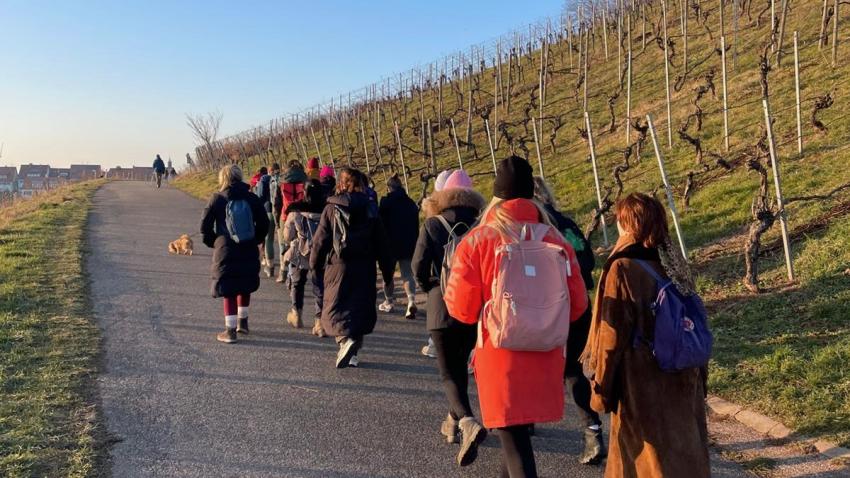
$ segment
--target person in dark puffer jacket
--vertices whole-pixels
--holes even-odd
[[[387,231],[390,247],[394,262],[398,264],[400,270],[407,301],[405,318],[414,319],[416,314],[415,297],[415,281],[411,267],[411,262],[416,244],[419,227],[419,210],[415,202],[409,197],[397,175],[394,175],[387,180],[388,194],[380,200],[379,213]],[[395,293],[394,274],[395,264],[390,274],[383,277],[385,301],[378,308],[383,312],[391,312],[393,307]]]
[[[337,368],[356,366],[359,360],[356,356],[362,345],[364,336],[372,332],[377,320],[376,302],[377,296],[375,285],[377,280],[376,261],[380,263],[382,271],[386,272],[392,264],[387,238],[381,220],[372,207],[360,172],[354,169],[345,168],[340,170],[337,185],[337,194],[329,198],[323,212],[313,240],[310,262],[310,270],[324,270],[324,292],[321,322],[325,333],[335,337],[339,347],[336,363]],[[335,224],[337,214],[348,217],[345,229],[345,242],[335,235],[344,235]]]
[[[212,283],[211,292],[214,298],[223,297],[226,329],[216,337],[223,343],[234,343],[237,339],[237,332],[248,334],[248,316],[251,294],[259,289],[260,260],[258,246],[262,244],[267,232],[269,224],[266,212],[259,198],[249,191],[248,185],[243,182],[243,173],[237,165],[228,165],[221,169],[218,176],[220,191],[212,195],[204,211],[200,227],[203,243],[213,249],[211,272]],[[236,243],[227,233],[226,218],[227,203],[232,200],[246,200],[250,206],[254,224],[254,240]]]
[[[449,315],[443,298],[440,281],[446,245],[451,237],[443,221],[460,237],[476,224],[478,216],[486,205],[486,200],[472,188],[472,183],[468,175],[462,170],[456,170],[447,178],[442,190],[435,190],[423,203],[426,219],[420,231],[413,259],[413,269],[418,285],[428,294],[427,305],[427,325],[436,355],[438,367],[449,404],[449,412],[441,426],[441,432],[449,443],[457,443],[464,439],[457,459],[458,463],[469,464],[477,446],[470,432],[460,438],[460,429],[473,430],[474,426],[460,427],[460,422],[475,421],[468,394],[469,376],[467,370],[467,361],[476,343],[477,326],[460,323]]]
[[[584,374],[579,358],[586,345],[590,328],[592,312],[590,307],[577,321],[571,324],[567,347],[567,354],[564,375],[565,380],[569,383],[574,400],[579,410],[579,414],[585,427],[583,435],[585,448],[579,458],[579,463],[593,465],[599,464],[607,454],[602,435],[600,415],[591,408],[591,393],[590,382]],[[556,201],[548,184],[541,177],[534,177],[534,198],[543,205],[552,222],[574,249],[584,282],[588,291],[594,288],[593,271],[595,264],[595,257],[590,243],[573,220],[558,211]]]

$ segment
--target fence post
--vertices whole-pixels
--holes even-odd
[[[318,145],[314,131],[311,124],[310,129],[310,130],[313,142],[318,154],[318,157],[321,164],[325,164],[324,163],[320,149]]]
[[[533,133],[534,135],[536,153],[538,161],[539,169],[539,173],[541,178],[545,179],[545,176],[540,149],[536,124],[536,119],[532,118]]]
[[[603,204],[597,164],[593,139],[591,124],[588,112],[586,110],[584,114],[588,137],[588,141],[590,152],[596,192],[597,198],[597,202],[600,213],[602,209]],[[603,238],[603,243],[605,247],[609,247],[609,240],[607,231],[607,227],[604,214],[600,214],[600,218],[602,226]]]
[[[727,79],[726,56],[726,48],[725,37],[721,36],[720,40],[721,44],[722,75],[723,103],[723,123],[724,131],[723,135],[724,139],[724,147],[726,152],[729,152],[729,141],[728,118],[728,100]]]
[[[674,225],[683,257],[687,260],[688,255],[680,225],[676,206],[668,180],[661,151],[658,144],[657,137],[651,115],[646,116],[656,157],[658,161],[660,172],[664,186]]]
[[[667,23],[667,15],[666,0],[662,0],[661,4],[662,8],[663,20],[664,61],[666,95],[667,117],[668,143],[668,147],[672,147],[672,124],[671,101],[669,78],[669,61],[668,46]]]
[[[763,105],[771,164],[773,172],[775,191],[779,215],[785,258],[788,277],[789,281],[794,281],[794,273],[791,255],[790,242],[788,231],[787,216],[785,211],[781,187],[781,181],[775,144],[772,128],[772,123],[768,100],[764,98]]]
[[[630,47],[627,56],[627,80],[626,103],[626,118],[625,133],[626,145],[629,146],[630,136],[630,129],[631,125],[630,123],[631,115],[631,97],[632,75],[632,53]]]
[[[834,4],[833,23],[832,53],[832,64],[834,68],[836,66],[837,56],[838,34],[839,8],[839,0],[835,0]]]
[[[450,118],[451,128],[453,138],[456,149],[457,156],[460,169],[463,169],[463,165],[460,152],[459,145],[456,132],[455,125],[453,118]]]
[[[799,65],[798,36],[798,32],[795,30],[793,39],[794,43],[794,55],[795,77],[796,107],[797,140],[798,154],[802,155],[803,151],[802,133],[801,112],[800,76]]]
[[[399,156],[402,164],[402,168],[404,181],[405,191],[409,193],[408,182],[408,176],[404,158],[403,151],[402,143],[400,137],[398,123],[394,121],[394,130],[398,145]]]
[[[491,137],[491,131],[490,133],[489,123],[487,119],[485,119],[484,122],[487,136],[488,144],[493,164],[494,176],[497,168],[493,144]]]

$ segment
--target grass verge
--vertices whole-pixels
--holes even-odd
[[[0,397],[0,476],[16,477],[33,476],[90,476],[96,474],[99,450],[96,446],[99,431],[93,380],[99,346],[99,333],[92,319],[86,280],[82,269],[84,229],[92,196],[103,181],[90,181],[61,189],[3,212],[3,221],[0,225]]]

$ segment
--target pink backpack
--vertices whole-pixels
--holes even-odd
[[[484,306],[479,326],[487,329],[492,347],[520,351],[548,351],[566,346],[570,323],[570,301],[567,279],[572,273],[569,258],[561,246],[542,241],[549,232],[558,233],[550,225],[538,224],[523,224],[519,238],[514,231],[500,230],[500,234],[508,240],[495,250],[496,269],[492,285],[492,298]],[[479,347],[483,345],[482,333],[479,329]]]

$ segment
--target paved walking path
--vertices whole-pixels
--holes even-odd
[[[320,340],[305,330],[292,330],[280,319],[289,306],[282,286],[264,278],[260,291],[252,298],[250,337],[231,347],[214,341],[223,324],[221,302],[209,298],[209,267],[211,252],[196,239],[194,257],[168,256],[166,244],[182,233],[196,232],[203,204],[168,186],[158,190],[149,183],[111,182],[96,194],[88,231],[90,253],[87,260],[95,314],[104,337],[104,370],[99,379],[99,392],[110,435],[115,439],[110,462],[113,476],[318,477],[497,477],[500,457],[497,439],[488,437],[475,464],[462,470],[453,463],[457,447],[443,442],[437,430],[447,408],[433,360],[418,354],[425,341],[424,319],[409,323],[400,317],[380,316],[376,332],[366,338],[359,369],[333,369],[336,348],[331,339]],[[541,476],[600,477],[602,471],[574,463],[580,449],[580,431],[570,404],[564,423],[539,425],[534,443]],[[715,476],[742,476],[736,467],[717,461]]]

